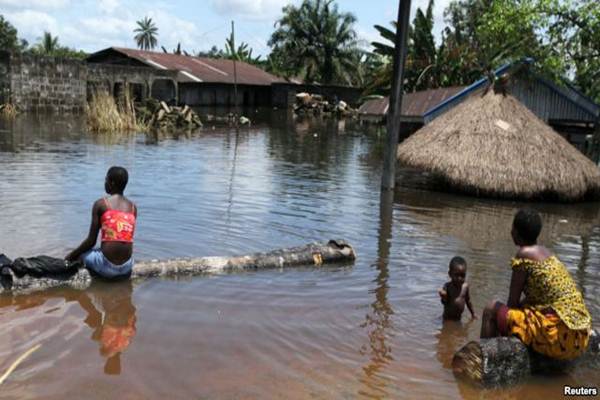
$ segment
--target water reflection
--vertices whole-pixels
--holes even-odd
[[[99,354],[104,360],[104,372],[108,375],[119,375],[121,371],[121,355],[127,350],[136,334],[136,308],[132,300],[133,287],[131,281],[115,282],[108,283],[95,281],[87,290],[82,291],[69,288],[57,288],[25,295],[7,296],[0,297],[0,309],[12,306],[18,312],[41,307],[52,299],[64,299],[65,303],[76,302],[85,313],[83,322],[92,332],[90,338],[99,344]]]
[[[363,347],[362,352],[370,355],[369,361],[363,368],[364,376],[361,380],[366,386],[367,390],[361,390],[359,394],[372,398],[382,398],[388,395],[386,388],[390,381],[381,373],[393,359],[391,346],[387,342],[388,337],[393,329],[392,316],[394,312],[388,298],[389,286],[388,282],[389,276],[389,259],[392,235],[393,208],[394,190],[382,190],[380,197],[380,210],[378,240],[378,257],[376,262],[373,266],[377,272],[374,282],[377,286],[368,292],[375,295],[375,300],[370,304],[371,309],[361,327],[366,328],[369,341],[368,346]]]
[[[109,288],[105,283],[95,284],[87,291],[81,292],[78,298],[79,305],[86,311],[87,315],[83,322],[93,331],[91,338],[99,343],[99,354],[106,359],[104,367],[104,372],[109,375],[117,375],[121,373],[121,354],[127,350],[136,334],[136,308],[132,301],[132,281],[123,282],[111,283]]]
[[[67,153],[72,151],[73,147],[68,145],[74,140],[79,141],[81,137],[81,132],[85,132],[85,119],[77,116],[59,116],[44,114],[35,114],[31,115],[19,115],[13,119],[0,118],[0,152],[19,152],[24,150],[31,151],[38,151],[46,147],[39,147],[43,144],[61,144],[65,147],[54,147],[54,151],[59,151]]]
[[[441,322],[442,326],[436,337],[437,339],[436,356],[438,360],[445,369],[450,369],[451,367],[452,359],[456,351],[464,345],[467,341],[469,329],[474,322],[479,320],[471,320],[465,324],[459,321],[446,320]]]
[[[392,214],[389,199],[380,202],[379,187],[382,141],[349,119],[343,127],[336,121],[302,118],[283,112],[269,114],[263,122],[256,116],[251,128],[206,127],[190,136],[137,134],[117,139],[70,131],[68,125],[36,120],[0,136],[16,152],[0,152],[0,250],[15,257],[42,254],[61,256],[86,233],[90,203],[102,194],[103,174],[112,163],[126,166],[132,175],[128,191],[143,211],[136,242],[137,259],[248,253],[342,236],[355,247],[359,256],[352,269],[309,268],[291,271],[269,271],[210,279],[194,278],[185,283],[156,280],[135,287],[135,305],[129,289],[93,288],[84,293],[63,291],[29,295],[0,310],[0,360],[9,360],[41,341],[43,345],[3,389],[2,398],[77,398],[87,386],[96,388],[89,398],[351,398],[355,397],[490,398],[503,394],[458,386],[447,365],[462,342],[479,335],[478,322],[452,330],[440,324],[441,306],[436,291],[447,278],[447,263],[454,254],[467,258],[473,303],[478,314],[490,298],[506,298],[510,279],[509,259],[514,253],[509,227],[514,211],[524,203],[476,199],[418,189],[423,176],[401,168]],[[597,225],[600,207],[596,204],[552,205],[535,203],[545,216],[544,241],[564,260],[583,289],[593,318],[600,316],[600,230]],[[580,369],[580,377],[527,382],[528,390],[512,392],[533,398],[561,394],[562,384],[596,382],[598,370]],[[170,346],[156,347],[168,337]],[[120,373],[119,378],[96,372]]]

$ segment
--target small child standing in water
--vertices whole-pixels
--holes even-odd
[[[457,256],[450,261],[448,274],[451,280],[444,284],[443,288],[438,291],[441,301],[444,306],[443,320],[460,320],[466,303],[473,319],[476,319],[471,302],[469,292],[469,287],[466,281],[467,262],[461,257]]]

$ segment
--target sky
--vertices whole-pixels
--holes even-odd
[[[154,20],[158,29],[158,52],[162,46],[171,51],[181,42],[182,49],[192,52],[209,50],[213,45],[222,48],[231,28],[231,21],[235,20],[237,43],[246,42],[254,50],[253,54],[265,56],[269,53],[268,41],[283,7],[288,4],[298,4],[301,0],[200,0],[194,1],[128,0],[0,0],[0,13],[17,29],[19,37],[25,39],[31,44],[37,43],[45,30],[59,37],[59,44],[91,53],[111,46],[135,48],[134,33],[136,22],[146,16]],[[376,24],[387,25],[397,17],[398,0],[337,0],[340,11],[353,13],[357,18],[355,29],[364,46],[380,37],[372,26]],[[443,11],[451,0],[436,0],[434,11],[434,33],[437,41],[444,26]],[[413,0],[411,10],[413,16],[417,7],[426,8],[429,0]]]

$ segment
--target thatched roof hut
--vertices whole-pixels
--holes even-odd
[[[398,159],[402,164],[432,173],[452,189],[483,196],[511,198],[574,201],[600,197],[600,169],[511,95],[496,94],[491,90],[485,95],[476,94],[422,128],[398,146]]]

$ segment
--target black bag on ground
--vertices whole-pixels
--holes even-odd
[[[62,278],[69,277],[75,274],[80,267],[83,267],[83,263],[79,261],[70,262],[63,259],[46,256],[36,256],[38,257],[20,258],[15,259],[10,267],[14,274],[20,278],[26,275],[38,278],[47,277],[53,277]]]
[[[10,267],[12,264],[12,260],[8,258],[5,254],[0,254],[0,269],[3,267]]]

